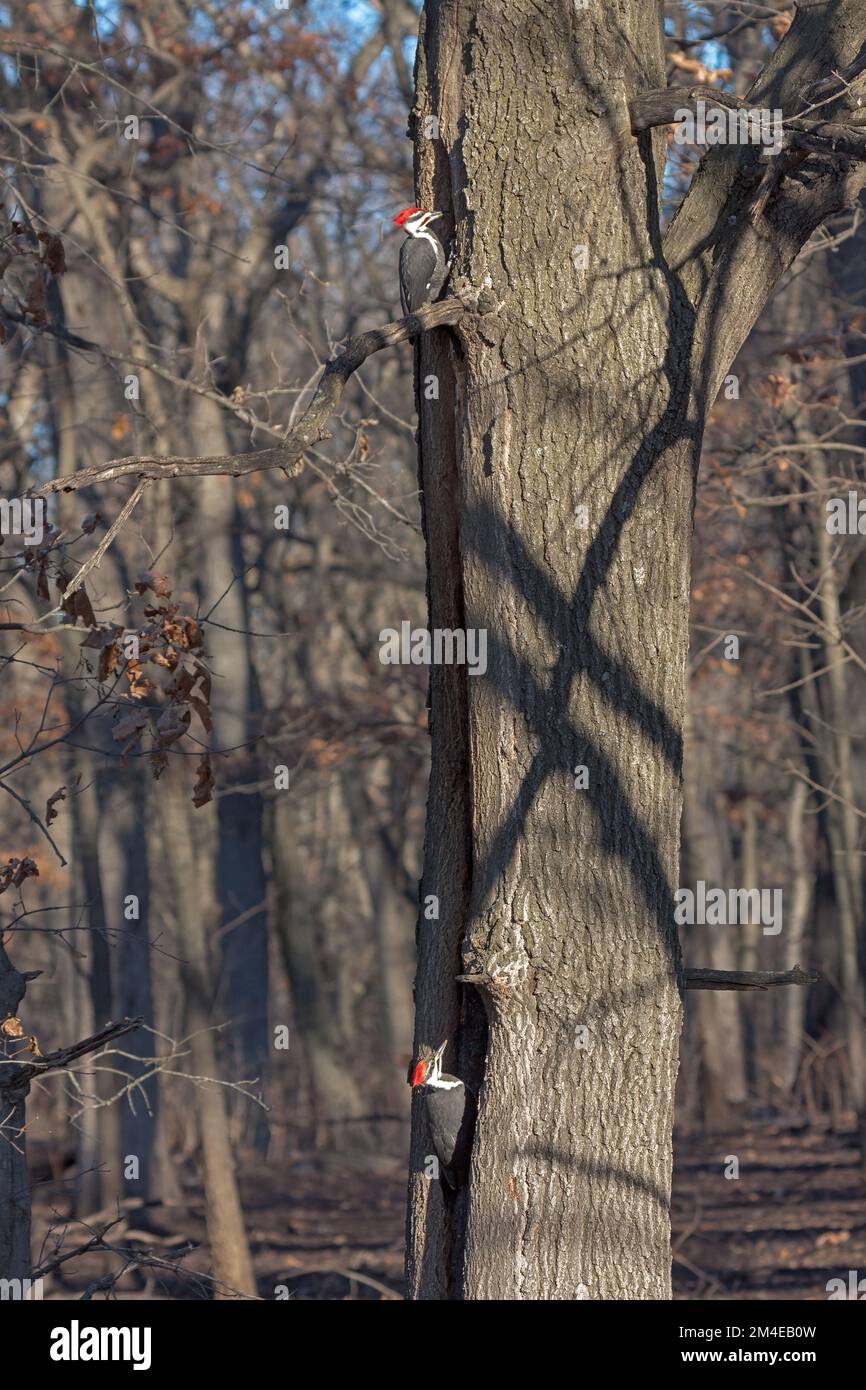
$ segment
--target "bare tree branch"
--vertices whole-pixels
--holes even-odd
[[[96,1051],[107,1042],[139,1029],[143,1023],[142,1016],[110,1024],[98,1032],[76,1043],[25,1063],[14,1062],[0,1063],[3,1088],[20,1087],[36,1077],[51,1071],[61,1070],[80,1057]]]
[[[633,133],[637,135],[650,128],[672,124],[684,109],[695,111],[700,100],[708,106],[741,111],[755,110],[754,103],[714,87],[697,86],[692,88],[673,87],[645,92],[633,100],[629,107]],[[835,122],[786,117],[779,123],[784,149],[797,149],[810,152],[844,156],[856,160],[866,160],[866,128]]]
[[[807,985],[816,983],[820,977],[817,972],[803,971],[797,963],[789,972],[755,971],[731,971],[702,968],[691,968],[684,971],[686,989],[717,990],[755,990],[764,991],[771,987],[789,985]]]
[[[145,480],[197,475],[221,475],[238,476],[279,467],[296,476],[302,470],[304,453],[330,436],[326,425],[340,404],[345,386],[352,375],[372,354],[414,338],[429,330],[457,324],[471,306],[463,298],[452,296],[446,300],[426,306],[409,316],[353,337],[342,351],[327,363],[308,407],[279,446],[261,450],[221,456],[137,456],[118,459],[54,479],[33,491],[35,498],[61,491],[68,492],[129,476]]]

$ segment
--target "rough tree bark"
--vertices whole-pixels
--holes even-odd
[[[669,1203],[674,1085],[681,1020],[680,963],[672,910],[678,869],[691,517],[704,417],[736,352],[779,277],[818,224],[859,190],[863,177],[817,161],[807,180],[788,179],[756,219],[749,214],[766,167],[755,149],[717,149],[708,157],[663,242],[658,225],[664,144],[660,135],[633,136],[629,103],[665,83],[660,4],[623,0],[616,8],[510,0],[428,0],[422,19],[413,114],[418,203],[443,209],[456,235],[455,282],[488,287],[479,316],[431,337],[420,349],[420,461],[428,551],[430,626],[486,628],[489,665],[484,680],[455,667],[434,669],[431,685],[432,766],[421,902],[438,897],[438,920],[421,908],[415,1047],[451,1039],[446,1066],[481,1088],[469,1185],[454,1207],[423,1174],[429,1142],[419,1104],[413,1128],[407,1268],[410,1297],[483,1299],[658,1298],[670,1297]],[[803,9],[750,95],[753,103],[792,109],[805,83],[853,60],[866,34],[860,0]],[[574,785],[578,766],[588,768],[588,788]],[[461,972],[479,977],[476,987],[455,982]]]

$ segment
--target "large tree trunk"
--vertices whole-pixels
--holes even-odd
[[[421,188],[462,217],[459,266],[477,286],[492,278],[491,314],[452,347],[444,340],[422,351],[421,380],[439,376],[439,401],[422,400],[421,443],[432,626],[486,628],[489,666],[485,680],[451,667],[434,670],[431,692],[433,749],[423,894],[439,896],[439,920],[419,924],[416,1047],[451,1038],[448,1061],[477,1084],[482,1047],[470,997],[461,1011],[455,974],[479,973],[489,1028],[467,1208],[450,1217],[438,1185],[423,1176],[428,1139],[419,1109],[414,1126],[408,1269],[411,1296],[517,1299],[661,1298],[670,1296],[669,1203],[674,1085],[681,1014],[672,890],[677,881],[691,513],[701,429],[689,417],[687,375],[692,313],[655,246],[661,148],[615,138],[624,111],[589,109],[589,81],[576,59],[629,85],[665,83],[659,8],[632,3],[613,27],[607,14],[482,3],[428,4],[419,63],[417,112],[438,111],[452,160],[433,169],[436,146],[419,141]],[[588,768],[588,790],[574,787],[579,765]]]
[[[863,176],[827,170],[749,215],[765,169],[753,152],[722,150],[706,158],[663,243],[658,226],[663,137],[632,137],[628,100],[665,82],[660,6],[631,0],[609,7],[536,6],[529,0],[426,0],[416,72],[416,180],[419,204],[443,209],[457,233],[454,287],[480,290],[479,314],[429,338],[419,351],[420,446],[431,626],[486,628],[489,666],[484,680],[455,667],[434,669],[431,685],[432,763],[422,895],[439,899],[419,915],[416,1048],[450,1038],[447,1066],[481,1089],[469,1185],[454,1207],[424,1172],[429,1141],[419,1104],[413,1128],[407,1268],[410,1296],[425,1298],[662,1298],[670,1296],[669,1202],[674,1083],[681,1018],[673,891],[677,885],[691,519],[703,424],[708,406],[769,293],[818,224],[858,193]],[[806,82],[857,56],[866,26],[858,0],[802,9],[748,98],[757,105],[793,104]],[[486,1039],[472,997],[482,998],[489,1024]],[[474,987],[454,983],[460,969],[480,977]],[[589,769],[586,790],[572,780],[579,766]]]

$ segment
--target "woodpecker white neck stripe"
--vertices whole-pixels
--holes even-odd
[[[431,214],[426,213],[416,219],[412,219],[406,223],[406,230],[414,239],[426,239],[430,244],[437,256],[441,243],[426,229]],[[418,225],[413,225],[413,222]]]
[[[426,1085],[433,1088],[449,1090],[464,1085],[459,1079],[453,1080],[447,1080],[441,1077],[432,1077],[427,1080]]]

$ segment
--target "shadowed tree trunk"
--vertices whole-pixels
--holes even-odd
[[[228,752],[216,762],[221,791],[217,804],[219,838],[216,850],[216,895],[223,908],[222,957],[226,1011],[234,1023],[227,1049],[233,1076],[247,1080],[258,1079],[264,1089],[269,1058],[268,1016],[268,951],[264,872],[262,858],[262,800],[254,785],[258,777],[257,759],[251,749],[255,734],[252,717],[255,690],[246,632],[249,626],[244,588],[244,567],[238,537],[234,487],[224,478],[202,479],[200,523],[207,540],[202,568],[204,613],[213,613],[214,622],[206,628],[209,653],[215,675],[213,697],[214,745]],[[225,453],[229,447],[221,414],[207,402],[198,402],[195,409],[201,445]],[[264,1111],[257,1112],[248,1133],[260,1147],[266,1147],[268,1128]]]
[[[29,1088],[10,1083],[10,1074],[0,1064],[0,1279],[24,1279],[29,1277],[31,1268],[30,1233],[31,1202],[26,1153],[25,1105]],[[25,978],[12,965],[0,939],[0,1019],[17,1015],[19,1005],[25,993]]]
[[[113,1016],[114,995],[111,946],[103,890],[103,869],[99,836],[100,818],[100,796],[106,793],[94,778],[89,750],[74,745],[69,748],[70,817],[72,821],[75,858],[73,872],[78,883],[78,900],[85,905],[85,921],[88,931],[84,948],[92,1031],[100,1030]],[[76,1185],[76,1208],[82,1217],[120,1199],[123,1194],[121,1154],[121,1108],[110,1100],[118,1088],[117,1078],[104,1068],[96,1068],[89,1080],[89,1088],[97,1099],[97,1105],[86,1107],[78,1129],[78,1175]],[[57,363],[52,379],[52,408],[59,473],[63,476],[73,475],[83,462],[77,423],[86,403],[78,398],[72,364],[64,348],[55,348]],[[60,638],[69,675],[75,673],[81,661],[80,634],[72,627],[61,629]],[[71,679],[65,691],[70,722],[82,720],[88,703],[87,691],[79,682]],[[70,527],[80,518],[82,499],[62,497],[58,500],[58,515],[62,525]],[[109,574],[120,563],[113,555],[106,567]]]
[[[731,360],[779,276],[820,221],[858,190],[833,171],[774,200],[756,228],[748,211],[764,173],[756,151],[722,149],[706,160],[663,244],[658,228],[663,140],[632,133],[627,103],[644,89],[665,86],[660,6],[627,0],[616,7],[537,6],[523,0],[428,0],[422,21],[414,107],[418,203],[444,209],[457,234],[455,281],[483,288],[478,317],[433,337],[420,349],[420,448],[432,627],[485,628],[489,668],[481,680],[456,667],[434,669],[431,685],[432,764],[422,897],[439,899],[419,915],[416,1048],[450,1038],[446,1067],[481,1088],[469,1185],[455,1205],[423,1171],[430,1144],[420,1102],[413,1129],[407,1268],[410,1297],[483,1299],[660,1298],[670,1297],[669,1205],[673,1103],[681,1014],[673,895],[678,873],[691,519],[703,421]],[[837,24],[830,42],[823,8],[800,13],[751,97],[757,104],[780,105],[810,79],[855,56],[866,30],[856,5],[829,6]],[[461,971],[479,977],[475,986],[455,983]],[[485,1006],[487,1031],[478,1026],[477,997]],[[427,115],[439,117],[438,139],[431,139]]]
[[[79,750],[73,749],[72,763],[82,788],[73,795],[71,806],[77,869],[80,875],[82,900],[87,906],[87,974],[93,1033],[102,1028],[113,1019],[112,949],[110,944],[100,868],[99,833],[99,813],[96,784],[88,780],[88,765]],[[118,1078],[106,1067],[96,1066],[87,1085],[97,1099],[98,1107],[82,1128],[77,1193],[79,1212],[82,1216],[118,1201],[123,1195],[121,1148],[121,1108],[112,1098],[119,1088]],[[74,717],[81,717],[76,700],[69,698]]]
[[[150,907],[147,838],[140,830],[140,808],[146,805],[148,790],[141,767],[126,770],[126,776],[135,778],[135,792],[132,798],[125,785],[116,780],[110,792],[109,811],[102,832],[107,847],[103,855],[103,883],[107,915],[112,925],[119,927],[118,1015],[122,1017],[142,1017],[150,1028],[154,1028],[151,944],[149,940]],[[137,1086],[130,1101],[125,1097],[119,1102],[124,1195],[150,1200],[154,1195],[153,1159],[158,1117],[158,1084],[155,1076]],[[142,1030],[132,1035],[124,1047],[127,1055],[153,1056],[156,1042],[152,1034]],[[140,1079],[149,1069],[148,1063],[125,1057],[125,1071]],[[138,1159],[138,1177],[126,1177],[126,1160],[131,1157]]]
[[[341,1032],[339,1020],[316,953],[316,908],[306,888],[306,859],[297,844],[297,811],[280,795],[268,801],[267,820],[270,839],[275,900],[274,919],[292,1000],[296,1029],[310,1072],[316,1143],[324,1147],[353,1144],[353,1132],[344,1122],[363,1113],[366,1103],[344,1062],[352,1041]],[[296,1067],[295,1054],[284,1054],[287,1063]]]

